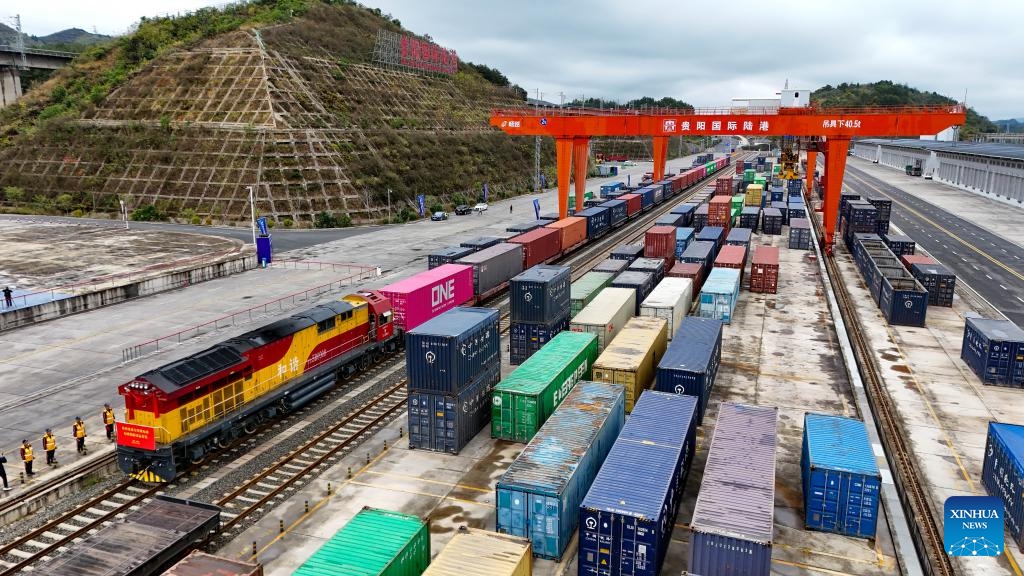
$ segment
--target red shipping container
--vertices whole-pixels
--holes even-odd
[[[750,292],[777,294],[779,271],[779,248],[769,246],[758,246],[755,250],[752,259],[750,282]]]
[[[707,225],[721,227],[726,229],[730,228],[731,221],[732,197],[731,196],[715,196],[711,198],[708,204],[708,212]]]
[[[644,257],[651,258],[660,258],[666,260],[666,271],[670,264],[668,260],[674,258],[674,254],[676,245],[676,227],[672,226],[655,226],[647,230],[645,236]]]
[[[927,256],[919,254],[908,254],[900,257],[903,264],[909,271],[915,263],[923,265],[932,264],[938,264],[938,262]]]
[[[618,199],[626,202],[627,206],[627,217],[631,217],[641,211],[641,197],[636,194],[625,194],[618,197]]]
[[[742,161],[736,163],[736,174],[742,174],[744,170]]]
[[[740,281],[742,286],[743,274],[746,257],[746,248],[742,246],[732,245],[725,245],[720,248],[718,255],[714,262],[714,267],[731,268],[740,269]]]
[[[440,266],[393,283],[378,289],[382,294],[390,300],[396,326],[406,332],[450,309],[470,301],[474,298],[473,275],[473,267],[459,264],[445,264]]]
[[[560,241],[561,251],[566,251],[582,243],[586,240],[586,219],[579,217],[568,217],[547,225],[546,228],[558,230],[560,234]]]
[[[715,195],[718,196],[732,196],[732,176],[727,177],[721,177],[716,180]]]
[[[521,244],[523,248],[523,269],[525,270],[535,265],[543,263],[559,254],[561,250],[561,235],[559,230],[542,227],[508,239],[507,243]]]
[[[693,283],[693,295],[699,294],[703,282],[704,276],[703,263],[688,263],[683,262],[674,264],[665,275],[668,277],[690,278]]]

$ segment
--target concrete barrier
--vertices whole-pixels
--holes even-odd
[[[174,269],[155,271],[151,274],[126,280],[123,284],[75,295],[5,312],[0,315],[0,332],[99,308],[166,291],[178,289],[194,284],[243,272],[257,267],[255,255],[250,252],[221,255],[206,261],[200,261]]]

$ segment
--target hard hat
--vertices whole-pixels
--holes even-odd
[[[50,427],[49,429],[48,427],[46,430],[47,433],[50,433],[51,431]]]

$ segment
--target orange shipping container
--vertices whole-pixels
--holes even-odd
[[[577,217],[568,217],[547,225],[546,228],[555,229],[560,230],[561,244],[561,248],[563,252],[568,250],[582,243],[586,240],[586,235],[587,227],[585,218]]]

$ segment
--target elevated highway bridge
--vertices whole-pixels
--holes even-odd
[[[76,53],[35,49],[21,49],[8,45],[0,45],[0,109],[12,104],[22,95],[20,74],[21,70],[36,69],[43,69],[54,70],[65,66],[79,55]]]

